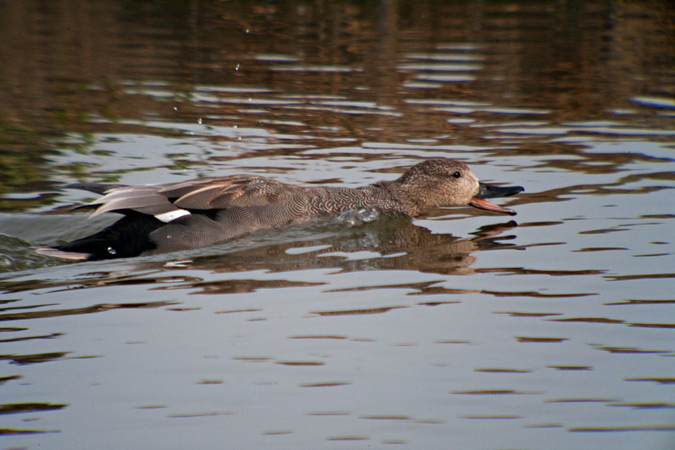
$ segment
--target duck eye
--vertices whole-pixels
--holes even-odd
[[[459,178],[461,177],[461,173],[458,171],[457,171],[453,173],[453,177],[455,178]]]

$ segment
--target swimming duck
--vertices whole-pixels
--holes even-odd
[[[103,184],[74,184],[66,187],[85,190],[104,195],[91,203],[77,208],[95,207],[92,217],[107,212],[122,213],[124,217],[96,234],[54,247],[37,249],[40,253],[57,257],[78,260],[97,260],[199,248],[215,244],[258,230],[275,228],[285,224],[302,222],[317,217],[339,215],[348,211],[371,210],[396,215],[415,216],[426,210],[443,206],[470,206],[492,212],[515,215],[515,211],[490,203],[486,198],[509,196],[524,191],[523,186],[499,187],[480,182],[467,165],[460,161],[448,159],[430,159],[412,166],[398,180],[378,182],[358,188],[293,185],[258,176],[238,175],[205,178],[159,185],[131,186]]]

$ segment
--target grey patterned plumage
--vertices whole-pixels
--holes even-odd
[[[380,182],[357,188],[291,185],[263,177],[242,175],[206,178],[157,186],[75,185],[71,187],[93,191],[105,195],[85,207],[97,207],[93,215],[109,212],[123,213],[125,217],[110,227],[96,234],[53,249],[39,249],[42,253],[74,259],[99,259],[204,247],[248,233],[323,216],[338,215],[349,210],[372,209],[385,213],[414,216],[433,207],[469,205],[494,212],[515,215],[514,211],[490,203],[483,198],[516,194],[522,191],[522,187],[500,188],[482,184],[466,165],[460,161],[445,159],[435,159],[422,162],[410,168],[397,180]]]

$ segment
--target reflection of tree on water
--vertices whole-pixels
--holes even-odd
[[[210,162],[236,160],[230,148],[241,148],[238,158],[290,155],[340,139],[399,143],[432,138],[436,145],[473,145],[497,157],[506,145],[512,155],[538,157],[546,167],[605,174],[641,157],[634,151],[587,152],[581,141],[553,141],[545,134],[520,131],[519,145],[514,147],[512,138],[488,131],[531,121],[534,115],[521,107],[535,107],[534,117],[555,132],[586,133],[598,127],[570,126],[569,122],[598,120],[602,132],[612,134],[605,123],[670,128],[669,117],[634,99],[672,92],[671,71],[673,2],[566,2],[505,5],[501,2],[283,2],[254,1],[234,2],[50,2],[49,9],[36,0],[18,2],[0,2],[0,42],[5,43],[0,66],[0,193],[48,192],[64,174],[72,181],[99,175],[116,182],[122,174],[168,163],[149,158],[145,167],[129,165],[118,171],[121,148],[109,144],[130,134],[184,139],[209,149],[200,157],[178,153],[166,155],[175,168],[200,170],[207,157]],[[52,195],[0,197],[0,210],[20,211],[56,203],[59,197]],[[222,131],[233,128],[259,130],[252,144]],[[204,128],[193,126],[207,116]],[[466,81],[453,81],[458,73]]]

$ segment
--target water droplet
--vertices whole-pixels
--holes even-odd
[[[237,64],[235,68],[235,71],[239,71],[240,67],[240,64]]]
[[[201,125],[203,121],[202,122],[202,118],[198,118],[197,122]]]
[[[116,249],[112,247],[108,247],[107,250],[108,253],[112,255],[113,255],[117,254],[117,250]]]
[[[166,239],[172,239],[172,236],[170,235],[166,235]]]
[[[173,107],[174,111],[178,111],[178,107],[175,106]]]

